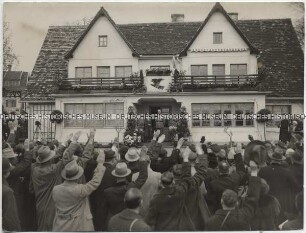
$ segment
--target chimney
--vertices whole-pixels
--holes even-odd
[[[12,70],[12,65],[10,64],[8,65],[7,66],[7,70],[10,71]]]
[[[172,22],[184,22],[184,14],[171,14],[171,18]]]
[[[233,13],[228,13],[229,17],[234,21],[237,21],[238,19],[238,13],[236,12],[231,12]]]

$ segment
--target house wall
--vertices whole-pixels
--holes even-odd
[[[230,75],[230,64],[247,64],[247,74],[257,74],[257,60],[256,55],[250,54],[249,50],[245,51],[229,52],[192,52],[193,50],[204,49],[248,49],[248,46],[228,21],[221,13],[217,12],[218,13],[213,14],[198,36],[190,47],[187,53],[187,56],[182,58],[183,70],[186,70],[189,75],[190,73],[190,65],[208,65],[208,75],[212,75],[212,64],[225,64],[225,74]],[[213,44],[213,32],[223,32],[223,43],[219,44]]]
[[[265,106],[265,99],[264,95],[250,95],[246,94],[240,95],[230,95],[223,94],[213,95],[207,95],[203,94],[202,96],[196,95],[185,96],[175,95],[164,95],[160,94],[160,95],[151,96],[143,95],[120,97],[97,97],[85,97],[63,98],[57,98],[56,101],[55,108],[64,112],[64,103],[87,103],[120,102],[124,102],[124,114],[126,114],[129,106],[134,106],[138,103],[140,99],[153,98],[157,101],[151,105],[153,106],[171,105],[173,109],[172,113],[179,113],[179,106],[186,106],[187,112],[191,114],[191,103],[254,103],[254,113]],[[206,135],[207,141],[220,142],[228,142],[228,135],[224,131],[224,127],[211,127],[213,128],[205,127],[191,127],[191,121],[189,121],[189,127],[194,141],[199,141],[202,135]],[[233,141],[248,141],[248,136],[249,134],[253,135],[255,139],[263,139],[263,127],[255,121],[254,126],[248,127],[231,127],[230,129],[233,133]],[[91,129],[87,128],[66,128],[62,122],[62,124],[57,125],[56,138],[61,142],[68,134],[77,132],[78,130],[82,130],[84,132],[80,138],[81,143],[87,140],[86,134]],[[115,128],[103,128],[97,129],[96,136],[96,141],[106,143],[114,139],[117,135]],[[150,104],[145,104],[138,113],[144,113],[149,110]],[[178,104],[168,102],[164,99],[169,98],[172,102],[174,98]],[[119,140],[122,142],[124,130],[120,132]],[[162,105],[157,104],[162,101]]]
[[[4,110],[5,111],[9,113],[12,112],[16,112],[18,109],[19,113],[21,110],[24,110],[22,103],[20,101],[20,97],[2,97],[3,108]],[[16,107],[7,107],[6,104],[6,100],[16,100]]]
[[[97,66],[110,66],[110,76],[113,77],[115,76],[115,66],[132,66],[133,72],[139,71],[138,64],[138,59],[133,57],[131,50],[113,26],[106,17],[100,17],[92,27],[79,45],[76,49],[73,54],[73,58],[69,59],[68,70],[68,77],[73,78],[75,77],[75,67],[92,67],[92,77],[97,77]],[[98,44],[99,39],[99,35],[108,35],[108,47],[99,47]]]

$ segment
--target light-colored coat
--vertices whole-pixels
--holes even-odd
[[[100,184],[105,171],[105,167],[99,163],[96,168],[92,180],[85,184],[79,184],[73,181],[65,181],[60,185],[55,186],[53,190],[53,198],[56,208],[56,212],[54,221],[53,226],[53,231],[94,231],[94,229],[91,211],[90,212],[89,196]]]

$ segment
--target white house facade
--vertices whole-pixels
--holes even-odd
[[[24,99],[28,104],[29,113],[48,113],[56,109],[65,114],[127,114],[129,106],[133,106],[137,114],[156,113],[158,108],[165,114],[178,114],[183,105],[191,116],[195,114],[239,114],[250,115],[264,108],[270,109],[273,113],[288,114],[303,114],[303,61],[303,52],[298,46],[298,42],[290,20],[253,20],[240,21],[232,19],[218,2],[203,22],[179,22],[148,24],[133,24],[117,25],[102,7],[88,26],[56,26],[50,27],[31,76],[28,88],[28,96]],[[204,134],[209,141],[220,142],[228,142],[228,135],[223,131],[226,126],[233,132],[233,141],[247,141],[248,135],[253,135],[255,139],[264,140],[263,126],[254,119],[189,119],[188,124],[193,140],[198,141]],[[40,119],[43,132],[47,138],[55,138],[60,141],[67,135],[78,130],[88,130],[94,126],[97,130],[97,142],[109,142],[117,136],[117,130],[126,128],[126,120],[122,119],[66,119],[60,124],[50,123],[48,119]],[[273,121],[267,127],[267,140],[278,140],[277,121]],[[275,34],[275,44],[279,39],[279,34],[289,41],[292,46],[282,47],[281,43],[271,45],[271,36],[265,34]],[[277,65],[288,62],[287,51],[295,56],[287,65],[294,64],[294,68],[279,69]],[[29,137],[35,137],[35,120],[29,122]],[[124,130],[120,130],[120,140],[123,139]],[[285,35],[278,32],[290,29]],[[143,122],[140,121],[138,127],[143,128]],[[80,140],[86,141],[86,136]],[[268,50],[269,46],[275,46]]]

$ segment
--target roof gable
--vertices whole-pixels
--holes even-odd
[[[85,37],[90,30],[100,17],[101,17],[105,16],[109,21],[115,29],[125,42],[131,50],[133,56],[138,56],[138,54],[135,50],[131,44],[127,39],[113,20],[109,15],[107,11],[102,7],[101,8],[98,12],[94,18],[83,32],[77,41],[71,49],[72,50],[69,50],[65,56],[66,59],[73,57],[73,53]]]
[[[214,13],[219,12],[224,16],[237,32],[244,41],[249,47],[250,48],[250,52],[253,53],[258,54],[259,52],[250,42],[247,38],[237,26],[235,23],[227,13],[220,3],[216,3],[204,21],[198,29],[196,33],[194,34],[192,38],[187,45],[180,53],[181,56],[186,56],[187,52],[187,51],[196,39],[211,17]]]

